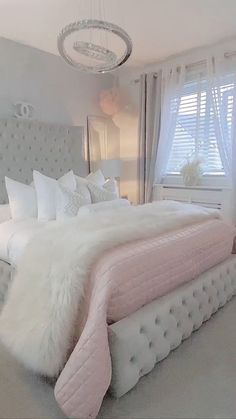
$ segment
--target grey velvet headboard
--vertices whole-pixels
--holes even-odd
[[[0,119],[0,204],[7,202],[7,198],[5,186],[5,176],[7,176],[28,184],[32,182],[32,173],[34,169],[38,170],[45,174],[54,178],[58,178],[68,170],[73,169],[75,173],[83,176],[88,173],[88,164],[85,160],[84,153],[84,133],[82,127],[73,127],[51,124],[30,120],[20,120],[12,118],[10,119]]]

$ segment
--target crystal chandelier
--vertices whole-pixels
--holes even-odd
[[[94,73],[105,73],[114,70],[124,64],[130,56],[132,51],[132,42],[127,32],[117,25],[106,21],[102,12],[103,8],[102,0],[98,0],[98,7],[99,19],[83,19],[65,26],[60,33],[58,37],[58,49],[60,54],[68,64],[82,71]],[[112,41],[116,46],[116,48],[111,49],[110,45]],[[92,4],[94,0],[90,0],[91,16],[92,14]]]

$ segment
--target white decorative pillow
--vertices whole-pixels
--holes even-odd
[[[89,199],[87,194],[88,190],[86,186],[81,186],[79,191],[73,192],[70,189],[63,186],[58,183],[56,193],[56,219],[63,219],[77,216],[79,210],[81,206],[85,205],[90,204],[91,200],[89,193]]]
[[[126,207],[131,205],[129,201],[126,199],[117,199],[112,201],[100,202],[83,206],[79,209],[79,214],[83,214],[99,212],[103,212],[108,210],[115,209],[123,207]]]
[[[88,182],[86,177],[82,177],[77,175],[75,175],[76,183],[77,186],[75,187],[78,188],[81,184],[86,185],[87,185]]]
[[[115,179],[110,179],[106,180],[101,170],[100,169],[95,172],[90,174],[85,178],[79,176],[75,176],[76,181],[77,185],[77,189],[79,189],[81,185],[86,185],[88,189],[88,193],[91,194],[92,202],[96,202],[112,200],[118,198],[119,198],[119,193],[117,183]],[[94,189],[91,185],[95,185]],[[106,194],[106,191],[111,193]],[[97,196],[100,195],[100,199],[99,196]]]
[[[88,203],[92,203],[91,198],[90,192],[87,186],[88,182],[86,178],[78,177],[80,176],[75,175],[76,183],[76,192],[80,193],[81,188],[83,188],[83,194],[86,195],[86,199],[91,202]]]
[[[4,205],[0,205],[0,223],[6,222],[7,221],[11,219],[11,214],[10,205],[8,204],[2,204]]]
[[[38,219],[45,221],[52,220],[56,218],[56,194],[58,183],[64,186],[73,192],[75,191],[76,187],[76,181],[72,170],[66,174],[59,179],[58,181],[54,179],[44,175],[39,172],[35,171],[33,173],[34,183],[36,191],[37,196],[38,212]]]
[[[5,177],[6,188],[8,196],[12,219],[16,220],[20,220],[29,218],[33,218],[37,217],[37,202],[35,190],[32,186],[21,183],[11,179],[7,177]]]
[[[90,173],[86,178],[88,181],[94,183],[99,186],[103,186],[106,181],[106,180],[101,170],[100,169],[95,172]]]
[[[118,199],[119,197],[119,192],[117,183],[115,179],[108,179],[103,186],[103,188],[110,192],[111,192],[117,195],[116,196]]]
[[[87,185],[91,195],[92,203],[97,203],[103,201],[109,201],[117,199],[117,194],[97,185],[93,183],[89,182],[88,185]]]
[[[86,183],[91,182],[99,186],[103,186],[106,181],[106,180],[101,170],[100,169],[95,172],[91,172],[90,174],[85,177],[83,177],[75,175],[77,185],[82,183],[84,184],[88,184]]]

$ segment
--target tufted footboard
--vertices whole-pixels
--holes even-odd
[[[136,385],[141,377],[150,372],[156,364],[165,358],[171,351],[179,346],[183,340],[187,338],[207,320],[236,293],[236,256],[231,256],[228,260],[207,271],[191,282],[141,308],[131,315],[109,326],[109,339],[112,361],[112,379],[109,391],[116,397],[121,397]]]

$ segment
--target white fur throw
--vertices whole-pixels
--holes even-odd
[[[136,207],[126,207],[102,213],[96,213],[85,215],[79,215],[62,223],[57,222],[55,226],[45,229],[36,236],[28,246],[21,260],[6,303],[0,316],[0,338],[13,354],[27,366],[37,372],[50,376],[56,376],[68,358],[68,352],[71,347],[77,317],[79,303],[83,295],[83,286],[89,271],[98,258],[107,250],[118,245],[135,240],[147,238],[212,218],[219,218],[219,212],[185,204],[163,201]]]

